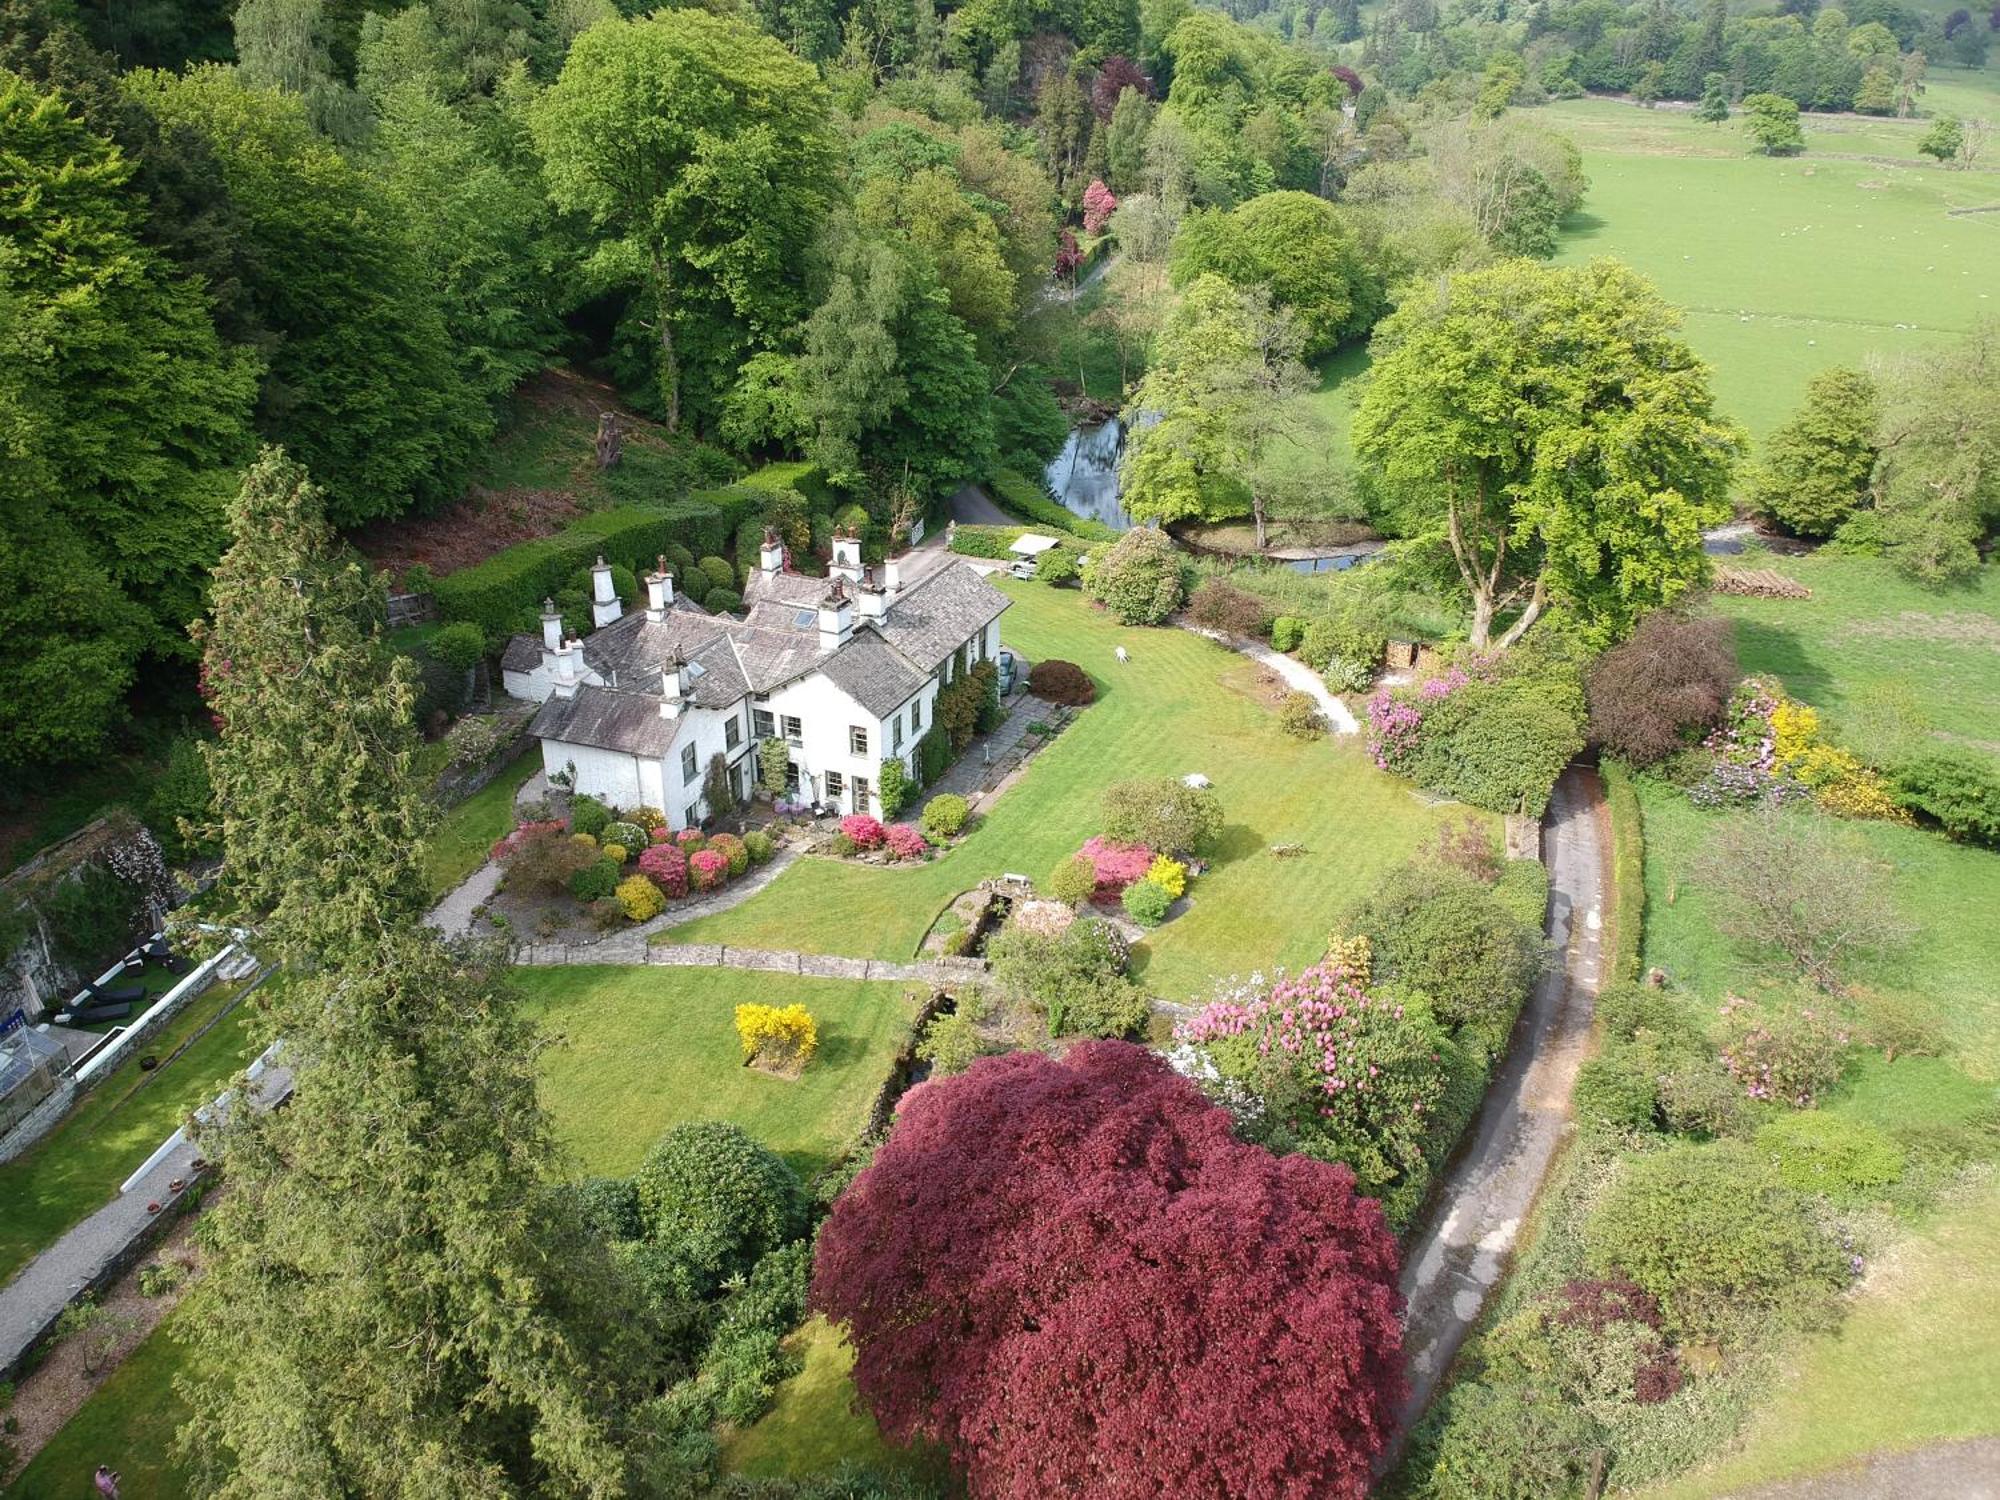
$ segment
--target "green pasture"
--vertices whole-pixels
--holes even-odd
[[[1014,606],[1002,619],[1003,642],[1029,660],[1074,660],[1095,678],[1100,696],[1031,765],[962,845],[929,864],[895,868],[804,858],[744,904],[661,933],[660,941],[716,943],[899,960],[912,956],[932,922],[955,895],[994,875],[1013,872],[1039,881],[1097,831],[1103,788],[1124,778],[1201,773],[1210,776],[1225,808],[1226,827],[1211,870],[1195,883],[1188,912],[1155,932],[1135,953],[1135,971],[1152,992],[1179,1000],[1204,995],[1218,976],[1315,961],[1336,918],[1457,809],[1430,807],[1369,762],[1359,739],[1298,741],[1281,734],[1260,668],[1188,631],[1119,627],[1075,591],[1008,581]],[[1280,861],[1269,852],[1276,843],[1301,843],[1306,853]],[[1113,653],[1122,644],[1131,660],[1120,665]]]
[[[1682,110],[1646,110],[1611,100],[1580,100],[1534,112],[1532,119],[1570,134],[1582,151],[1591,186],[1583,207],[1566,225],[1559,259],[1568,263],[1612,255],[1649,276],[1668,300],[1686,310],[1689,342],[1713,364],[1719,405],[1759,437],[1791,413],[1811,376],[1822,368],[1915,350],[1963,332],[1982,314],[2000,314],[1994,266],[2000,263],[2000,214],[1950,217],[1947,210],[2000,201],[2000,172],[1937,167],[1914,150],[1926,122],[1810,117],[1804,155],[1778,159],[1750,155],[1739,120],[1708,126]]]

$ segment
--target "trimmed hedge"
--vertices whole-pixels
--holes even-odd
[[[1645,902],[1643,814],[1631,774],[1621,762],[1608,757],[1600,764],[1613,828],[1613,875],[1611,963],[1608,977],[1614,982],[1636,983],[1640,976]]]
[[[1074,514],[1047,493],[1040,483],[1012,469],[1000,468],[991,472],[985,483],[994,499],[1003,509],[1043,529],[1053,529],[1093,542],[1114,540],[1119,533],[1104,524]]]

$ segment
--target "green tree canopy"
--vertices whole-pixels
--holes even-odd
[[[1867,498],[1870,478],[1875,463],[1878,401],[1874,382],[1860,371],[1835,367],[1813,377],[1799,412],[1770,437],[1756,475],[1751,499],[1756,508],[1793,532],[1816,537],[1830,536]]]
[[[1353,424],[1356,449],[1409,504],[1427,539],[1449,552],[1470,600],[1472,644],[1488,646],[1503,615],[1514,615],[1496,641],[1509,646],[1552,603],[1564,604],[1599,638],[1618,636],[1643,610],[1675,599],[1704,576],[1701,529],[1726,515],[1729,477],[1742,440],[1736,429],[1714,413],[1707,368],[1678,335],[1679,316],[1642,277],[1612,260],[1557,269],[1518,259],[1420,287],[1376,330],[1373,374]]]
[[[1176,286],[1211,271],[1240,286],[1266,288],[1277,305],[1290,311],[1302,333],[1301,355],[1308,358],[1327,353],[1344,337],[1370,326],[1381,309],[1382,290],[1361,239],[1336,205],[1304,191],[1279,191],[1254,197],[1229,212],[1199,212],[1184,222],[1173,244],[1171,270]]]
[[[679,425],[683,379],[677,337],[702,351],[705,402],[720,398],[748,352],[771,343],[803,313],[805,254],[836,188],[827,94],[814,69],[742,19],[682,8],[635,20],[605,20],[576,37],[558,80],[539,100],[530,119],[550,192],[561,208],[586,215],[602,239],[587,270],[604,286],[641,286],[649,300],[662,404],[670,429]]]

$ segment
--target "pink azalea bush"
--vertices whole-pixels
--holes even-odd
[[[1086,841],[1081,850],[1082,856],[1090,861],[1096,873],[1096,893],[1101,896],[1117,896],[1128,886],[1146,876],[1154,858],[1154,851],[1144,844],[1126,844],[1098,836]]]
[[[1462,668],[1454,667],[1411,688],[1380,687],[1368,700],[1367,708],[1370,730],[1368,750],[1379,769],[1399,770],[1418,748],[1423,720],[1429,708],[1470,683],[1471,678]]]
[[[1086,234],[1094,237],[1103,233],[1112,215],[1119,206],[1119,199],[1101,180],[1093,179],[1085,190],[1082,199],[1082,221]]]
[[[710,849],[696,851],[689,859],[689,867],[694,887],[701,892],[720,887],[728,877],[729,860],[726,854]]]
[[[899,823],[888,825],[883,831],[887,850],[891,857],[898,860],[919,857],[930,848],[929,843],[918,829],[908,824]]]
[[[855,814],[842,817],[838,828],[859,850],[871,850],[882,846],[886,836],[884,826],[876,817],[864,814]]]
[[[1275,1146],[1350,1164],[1362,1193],[1381,1198],[1392,1223],[1406,1223],[1421,1205],[1433,1165],[1427,1132],[1446,1086],[1442,1033],[1427,1012],[1374,994],[1366,970],[1339,960],[1331,960],[1267,983],[1260,975],[1223,993],[1175,1030],[1175,1041],[1192,1050],[1188,1070],[1244,1116],[1240,1091],[1246,1088],[1255,1104],[1244,1121],[1248,1133]]]
[[[686,895],[689,884],[689,859],[673,842],[658,842],[642,851],[637,862],[641,873],[652,881],[669,899],[678,899]]]
[[[559,820],[522,823],[493,844],[489,851],[489,858],[497,861],[505,859],[524,843],[537,835],[557,831],[566,831],[566,824]]]

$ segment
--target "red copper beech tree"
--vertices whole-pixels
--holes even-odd
[[[1395,1247],[1377,1203],[1356,1196],[1348,1168],[1299,1156],[1279,1157],[1233,1138],[1227,1115],[1150,1052],[1122,1042],[1082,1042],[1059,1060],[1031,1052],[984,1059],[962,1075],[925,1084],[906,1097],[890,1139],[835,1205],[818,1242],[813,1303],[849,1328],[857,1385],[892,1440],[934,1440],[949,1449],[977,1498],[1362,1497],[1403,1389]]]

